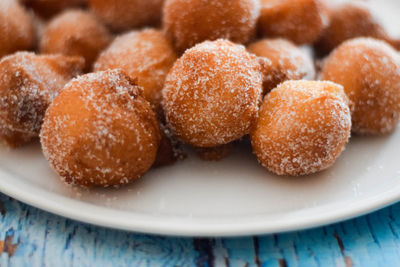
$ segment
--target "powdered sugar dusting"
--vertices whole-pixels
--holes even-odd
[[[221,145],[239,138],[248,133],[251,125],[257,114],[262,90],[262,77],[260,66],[254,56],[247,53],[244,47],[225,40],[218,40],[212,42],[208,41],[200,44],[190,49],[177,61],[167,77],[163,93],[163,105],[167,120],[172,129],[182,140],[195,146],[206,147]]]
[[[351,120],[350,112],[342,86],[329,82],[299,81],[289,81],[281,84],[266,97],[262,106],[257,124],[251,134],[253,148],[261,164],[278,175],[306,175],[325,169],[332,165],[343,149],[350,136]]]

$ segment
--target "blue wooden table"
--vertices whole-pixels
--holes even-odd
[[[400,266],[400,203],[369,215],[342,223],[305,231],[273,235],[238,238],[175,238],[131,233],[98,227],[76,222],[44,212],[21,203],[0,193],[0,211],[1,215],[0,236],[0,266],[250,266]]]

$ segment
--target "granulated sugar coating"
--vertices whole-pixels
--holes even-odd
[[[72,8],[76,8],[85,6],[87,4],[87,0],[18,0],[21,2],[25,4],[34,10],[36,14],[40,15],[40,16],[45,18],[49,18],[66,9]]]
[[[266,37],[280,37],[288,39],[297,44],[307,44],[312,43],[317,40],[328,21],[326,14],[325,6],[321,0],[260,0],[261,4],[261,11],[259,21],[259,30],[262,35]]]
[[[377,22],[366,5],[361,2],[352,2],[348,3],[344,3],[330,6],[329,11],[330,23],[314,46],[320,55],[326,55],[343,42],[349,39],[360,37],[372,37],[385,40],[389,38],[382,26]]]
[[[215,40],[221,38],[225,38],[237,43],[246,43],[253,36],[260,9],[259,0],[166,0],[163,10],[163,25],[168,37],[170,37],[177,49],[182,52],[198,43],[208,40]]]
[[[24,50],[28,50],[34,47],[35,41],[35,30],[33,25],[33,19],[23,7],[19,4],[17,0],[0,0],[0,58],[6,55],[17,51]]]
[[[163,105],[167,121],[175,134],[185,142],[197,147],[212,147],[229,143],[249,133],[250,128],[257,115],[262,92],[262,77],[261,68],[256,57],[248,53],[243,46],[234,44],[226,40],[203,42],[188,50],[175,64],[167,77],[163,93]]]
[[[89,7],[103,22],[109,26],[115,31],[122,32],[134,28],[139,28],[139,27],[155,25],[159,24],[161,20],[161,11],[164,1],[165,0],[93,0],[89,0]]]
[[[100,55],[94,66],[95,71],[120,68],[132,78],[136,79],[138,85],[143,88],[143,95],[153,106],[155,110],[160,110],[161,96],[161,91],[163,87],[165,79],[169,71],[176,59],[176,55],[172,46],[160,30],[146,29],[141,31],[135,31],[127,33],[115,39],[113,43]]]
[[[83,58],[73,57],[68,57],[60,55],[36,55],[32,53],[24,52],[19,52],[12,55],[4,57],[0,62],[0,138],[11,146],[18,146],[30,141],[33,138],[38,136],[45,112],[47,108],[57,94],[69,80],[81,73],[84,63]]]
[[[87,71],[91,70],[93,62],[95,61],[99,54],[111,41],[111,36],[106,27],[89,12],[81,10],[69,10],[53,18],[46,27],[40,42],[40,49],[41,53],[59,53],[72,56],[80,56],[84,58],[86,65],[85,70]]]
[[[284,39],[265,39],[256,42],[248,46],[248,51],[260,57],[268,58],[271,64],[263,65],[264,82],[263,85],[265,94],[269,92],[282,82],[289,80],[296,80],[303,79],[310,80],[315,78],[315,69],[313,61],[310,55],[294,45],[293,43]]]
[[[151,166],[155,159],[160,139],[160,132],[155,115],[147,101],[140,95],[140,89],[133,80],[118,70],[111,70],[81,76],[67,84],[51,105],[47,111],[40,135],[43,152],[53,168],[67,183],[88,186],[116,186],[131,182],[143,175]]]
[[[330,82],[306,81],[288,81],[283,83],[266,96],[260,110],[258,121],[252,131],[251,136],[252,147],[261,164],[268,169],[278,175],[289,175],[294,176],[311,174],[325,169],[331,166],[342,152],[350,136],[351,122],[350,110],[347,103],[347,99],[341,86]]]
[[[388,133],[394,130],[399,120],[400,114],[400,57],[394,49],[385,42],[370,38],[357,38],[345,42],[333,51],[324,63],[320,78],[324,80],[329,80],[343,85],[346,93],[350,100],[350,105],[352,112],[353,128],[353,132],[363,134],[379,134]]]

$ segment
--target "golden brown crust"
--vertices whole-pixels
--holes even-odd
[[[281,84],[264,98],[260,111],[258,120],[251,133],[251,139],[253,150],[261,164],[269,170],[279,175],[287,175],[294,176],[311,174],[329,168],[341,153],[350,135],[351,121],[350,111],[347,103],[347,99],[341,86],[330,82],[304,81],[288,81]]]
[[[1,0],[0,3],[0,58],[6,55],[13,53],[17,51],[25,50],[29,50],[33,48],[36,42],[34,25],[33,23],[33,19],[23,7],[15,0]]]
[[[353,132],[364,134],[379,134],[388,133],[394,130],[398,123],[400,115],[400,58],[396,51],[385,42],[370,38],[357,38],[345,42],[333,51],[329,57],[325,60],[320,78],[326,80],[330,80],[336,83],[343,85],[346,93],[350,100],[350,105],[352,112],[353,128]]]
[[[38,136],[45,112],[49,104],[68,81],[77,75],[80,74],[83,68],[83,59],[75,57],[68,57],[60,55],[36,55],[32,53],[23,52],[19,52],[3,58],[0,62],[0,123],[1,121],[0,133],[5,141],[10,145],[15,147],[23,144]]]
[[[261,68],[255,56],[248,53],[243,46],[234,44],[226,40],[206,41],[186,51],[182,57],[177,60],[167,77],[163,92],[163,106],[167,121],[175,134],[183,141],[197,147],[212,147],[228,143],[248,134],[252,123],[256,118],[261,97],[262,89],[262,79]]]
[[[147,101],[140,95],[140,91],[135,82],[119,70],[111,70],[84,75],[70,82],[61,92],[51,105],[47,111],[40,135],[44,154],[56,172],[68,183],[89,186],[116,186],[131,182],[139,178],[151,167],[155,160],[161,136],[157,120],[155,115]]]
[[[153,26],[159,24],[161,17],[161,11],[164,0],[112,0],[114,1],[106,0],[89,0],[89,7],[103,22],[114,30],[120,32],[135,28],[146,26]]]
[[[163,25],[168,37],[170,37],[178,51],[182,52],[198,43],[209,40],[215,40],[221,38],[225,38],[237,43],[247,43],[253,35],[255,31],[256,22],[259,14],[259,5],[258,0],[211,0],[207,1],[199,0],[166,0],[163,10]]]
[[[50,18],[66,9],[70,8],[74,8],[83,7],[87,4],[87,0],[19,0],[23,3],[34,10],[36,14],[46,19]]]
[[[317,40],[321,33],[327,22],[327,18],[322,0],[261,0],[261,9],[259,21],[258,23],[259,31],[264,37],[279,37],[288,39],[297,44],[307,44],[312,43]]]
[[[289,80],[296,80],[303,79],[310,80],[315,78],[315,70],[313,60],[310,55],[303,51],[288,40],[282,39],[264,39],[248,45],[248,51],[256,55],[256,56],[268,59],[269,64],[263,65],[264,83],[263,81],[264,93],[265,94],[269,92],[282,82]]]
[[[318,41],[316,42],[315,47],[319,55],[326,55],[343,42],[349,39],[360,37],[371,37],[379,39],[388,39],[388,36],[382,26],[375,20],[367,6],[360,3],[343,3],[339,5],[334,5],[329,8],[329,12],[330,22],[323,32]]]
[[[46,53],[50,54],[59,53],[71,56],[82,56],[85,60],[85,71],[91,71],[93,62],[97,59],[100,52],[111,42],[112,38],[105,26],[90,13],[82,10],[69,10],[53,18],[46,27],[42,36],[40,43],[40,49],[41,53]]]
[[[133,31],[122,35],[114,40],[111,44],[105,51],[101,53],[94,66],[95,71],[120,68],[132,78],[136,79],[138,85],[143,88],[143,96],[151,103],[155,110],[161,111],[161,92],[167,75],[169,71],[176,59],[176,55],[172,46],[168,40],[161,31],[153,29],[146,29],[141,31]]]

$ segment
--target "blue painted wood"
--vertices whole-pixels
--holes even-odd
[[[400,203],[369,215],[342,223],[310,230],[275,235],[235,238],[174,238],[131,233],[92,226],[62,218],[28,206],[6,196],[0,193],[0,266],[206,266],[274,266],[278,267],[291,266],[400,266]]]

